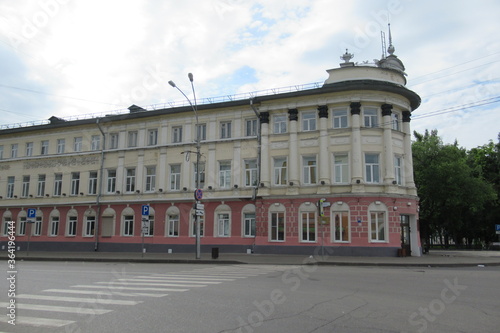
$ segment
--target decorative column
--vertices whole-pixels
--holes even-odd
[[[395,179],[394,168],[394,159],[392,141],[392,130],[391,117],[393,105],[389,104],[383,104],[381,107],[382,111],[383,133],[383,139],[385,162],[385,177],[384,181],[386,185],[392,185]]]
[[[261,152],[260,177],[260,181],[263,187],[269,188],[271,183],[270,180],[270,165],[269,134],[269,112],[260,112],[261,137]],[[259,193],[262,194],[260,190]]]
[[[352,128],[352,183],[356,183],[361,182],[363,178],[362,167],[362,160],[363,162],[361,151],[361,143],[360,120],[360,115],[361,103],[357,102],[352,102],[350,105],[351,112]]]
[[[414,179],[413,174],[413,165],[411,143],[411,136],[410,123],[411,111],[403,111],[402,113],[403,117],[402,122],[403,120],[404,144],[404,169],[405,185],[408,187],[415,187]]]
[[[289,136],[289,156],[288,161],[289,179],[289,183],[299,187],[300,181],[299,171],[300,167],[300,163],[298,155],[298,137],[297,133],[298,129],[298,109],[289,109],[289,121],[290,125]]]
[[[319,138],[319,154],[318,158],[319,170],[319,180],[320,184],[330,184],[330,164],[329,162],[331,157],[329,152],[328,145],[328,135],[327,131],[328,123],[328,107],[325,105],[318,107],[319,123],[319,131],[320,129]]]
[[[165,192],[169,190],[170,190],[170,184],[167,180],[166,178],[167,172],[169,175],[171,170],[167,169],[167,148],[165,147],[160,147],[159,152],[157,176],[158,176],[158,190],[161,189]]]

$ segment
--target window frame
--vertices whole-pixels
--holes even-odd
[[[301,113],[302,123],[302,129],[304,132],[313,131],[317,130],[317,121],[316,112],[312,111],[306,111],[308,112],[303,112]]]

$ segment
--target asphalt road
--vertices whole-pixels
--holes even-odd
[[[321,332],[498,332],[500,325],[500,267],[446,268],[407,268],[311,266],[162,264],[142,264],[70,262],[18,262],[14,280],[4,279],[0,286],[0,303],[4,313],[0,318],[0,332],[182,332],[284,332],[288,333]],[[15,300],[15,326],[8,323],[12,315],[11,299]],[[9,297],[9,290],[14,287],[16,298]]]

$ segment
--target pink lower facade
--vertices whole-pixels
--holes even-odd
[[[407,255],[420,256],[421,250],[418,223],[418,202],[415,197],[407,196],[389,197],[367,196],[329,196],[305,198],[264,198],[221,201],[204,201],[204,211],[201,242],[201,252],[209,252],[215,247],[222,253],[291,254],[309,255],[322,254],[345,256],[388,256]],[[142,236],[142,203],[88,205],[37,207],[37,223],[27,223],[27,208],[3,208],[0,212],[4,224],[10,220],[16,223],[16,246],[22,251],[29,249],[33,251],[72,251],[129,252],[184,253],[195,252],[194,221],[193,202],[149,202],[151,226]],[[3,249],[7,246],[7,237],[3,235],[0,240]],[[318,206],[324,207],[321,212]]]

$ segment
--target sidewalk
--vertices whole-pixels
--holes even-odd
[[[350,266],[392,266],[425,267],[462,267],[483,265],[488,266],[500,266],[500,251],[440,251],[436,250],[420,257],[360,257],[338,256],[318,256],[314,257],[294,255],[251,254],[233,253],[220,253],[218,259],[211,259],[211,253],[202,253],[201,258],[197,260],[194,253],[143,253],[97,252],[32,252],[28,253],[21,251],[16,251],[16,261],[74,261],[107,262],[159,263],[212,264],[257,264],[280,265],[299,265],[308,264]],[[8,260],[7,252],[0,252],[0,260]]]

